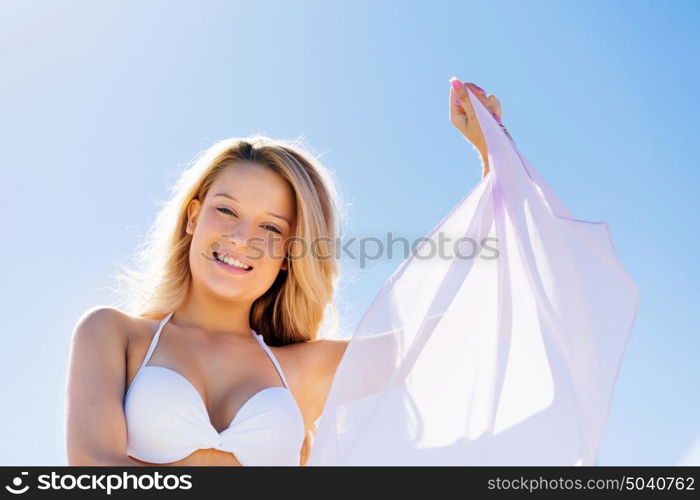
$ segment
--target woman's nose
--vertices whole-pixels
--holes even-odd
[[[251,229],[250,224],[244,221],[238,221],[230,230],[226,236],[229,242],[236,245],[236,246],[243,247],[247,246],[249,239],[251,235],[249,233]]]

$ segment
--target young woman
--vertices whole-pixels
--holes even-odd
[[[412,257],[403,263],[369,308],[350,341],[318,337],[323,323],[335,318],[332,300],[338,277],[337,248],[341,208],[331,175],[313,156],[297,145],[263,137],[224,140],[211,147],[179,178],[139,253],[140,269],[122,275],[129,286],[129,300],[122,309],[101,306],[85,312],[75,327],[67,389],[67,452],[70,465],[286,465],[515,462],[590,463],[594,458],[616,372],[636,304],[636,289],[619,267],[609,240],[602,241],[600,231],[580,228],[588,222],[573,219],[515,147],[502,124],[499,101],[473,84],[453,79],[450,94],[450,121],[479,152],[483,162],[482,182],[438,226],[452,236],[473,236],[481,250],[488,235],[498,241],[497,258],[420,261]],[[530,448],[535,439],[558,433],[565,439],[555,447]],[[562,336],[563,323],[573,320],[579,323]],[[561,280],[575,280],[569,293]],[[513,384],[511,372],[527,385]],[[530,390],[535,398],[519,400]]]

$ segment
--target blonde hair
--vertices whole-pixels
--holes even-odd
[[[252,304],[249,320],[251,327],[262,335],[268,345],[282,345],[319,338],[321,326],[326,322],[330,332],[338,328],[338,313],[333,297],[339,277],[336,247],[343,211],[332,173],[298,140],[292,142],[256,135],[245,138],[230,138],[219,141],[196,156],[190,167],[185,169],[171,188],[169,199],[163,202],[150,229],[134,255],[135,267],[124,266],[115,276],[121,307],[131,314],[146,318],[160,319],[178,307],[186,297],[192,279],[189,264],[189,255],[192,236],[187,233],[187,205],[195,198],[203,202],[212,184],[222,171],[241,162],[250,162],[270,169],[287,182],[294,193],[296,216],[288,257],[300,246],[313,244],[314,251],[325,258],[288,258],[288,271],[281,271],[272,286]],[[309,440],[307,434],[302,453],[304,463],[308,456]]]

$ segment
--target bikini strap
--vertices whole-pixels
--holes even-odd
[[[273,363],[279,375],[282,380],[285,387],[289,389],[287,381],[285,377],[282,369],[279,363],[269,347],[267,345],[264,340],[262,335],[258,334],[255,330],[251,329],[253,335],[263,348]]]
[[[174,313],[174,311],[164,317],[160,322],[157,330],[151,342],[148,350],[139,370],[140,371],[148,362],[152,354],[155,349],[159,339],[159,337],[164,326],[172,316]]]

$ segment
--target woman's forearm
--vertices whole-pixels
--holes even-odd
[[[489,172],[489,166],[488,157],[485,147],[482,151],[481,149],[480,152],[482,163],[482,178],[486,176]]]

